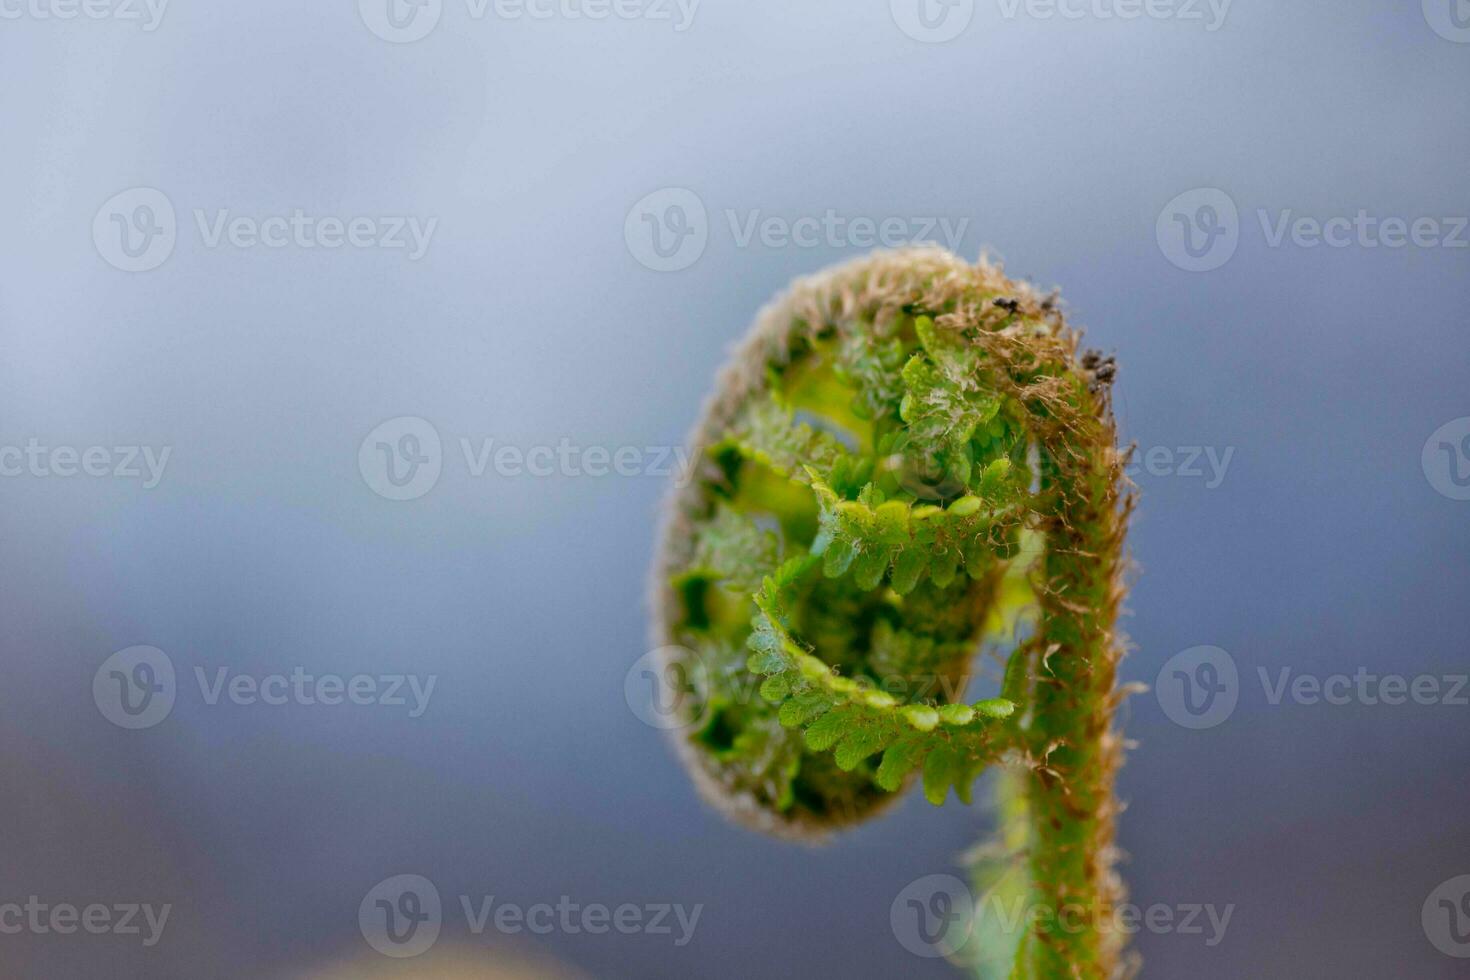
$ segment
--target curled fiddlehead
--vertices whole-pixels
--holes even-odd
[[[1055,302],[986,262],[971,266],[937,248],[875,254],[802,281],[766,310],[723,374],[692,439],[702,456],[697,478],[675,492],[654,571],[655,634],[669,662],[688,682],[676,744],[703,795],[744,825],[789,838],[812,839],[874,815],[916,779],[935,805],[953,791],[966,802],[981,771],[1002,762],[1003,832],[975,879],[1050,909],[1112,910],[1122,894],[1113,866],[1114,777],[1122,749],[1113,725],[1124,536],[1130,504],[1110,406],[1111,360],[1081,350]],[[1116,970],[1121,952],[1114,928],[1057,929],[1036,925],[1003,951],[1013,977],[1107,977]],[[962,697],[984,638],[1018,605],[1028,608],[993,697],[967,703]]]

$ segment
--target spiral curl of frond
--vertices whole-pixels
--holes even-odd
[[[1112,725],[1121,645],[1115,630],[1124,574],[1123,543],[1131,505],[1111,409],[1112,360],[1081,349],[1057,302],[984,260],[971,266],[936,247],[877,253],[801,281],[765,311],[724,372],[691,441],[701,456],[696,478],[673,495],[654,573],[655,639],[689,688],[675,745],[703,795],[743,825],[788,838],[817,839],[876,814],[916,778],[935,805],[953,791],[966,803],[979,773],[1001,762],[1009,768],[1005,865],[1022,873],[1029,901],[1051,907],[1116,908],[1122,888],[1113,870],[1114,777],[1122,744]],[[1014,977],[1109,977],[1119,962],[1118,930],[1036,930],[1013,938]],[[966,689],[985,639],[1018,617],[1021,623],[992,697],[966,701]]]

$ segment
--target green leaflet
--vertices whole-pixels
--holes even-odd
[[[967,494],[946,508],[902,498],[890,499],[874,482],[866,483],[854,499],[845,499],[813,466],[805,469],[818,503],[819,530],[812,552],[823,555],[823,573],[832,579],[852,571],[860,591],[875,589],[885,575],[891,574],[890,584],[899,595],[908,594],[929,575],[940,588],[948,587],[962,567],[972,579],[984,579],[999,561],[1013,554],[1020,523],[1022,494],[1008,476],[1013,471],[1009,460],[1001,459],[986,467],[980,482],[989,499]]]
[[[835,751],[836,765],[846,773],[868,758],[884,750],[876,783],[886,791],[898,790],[905,775],[922,763],[927,796],[936,804],[942,803],[951,785],[968,802],[970,784],[982,768],[994,761],[1009,747],[995,725],[1014,714],[1015,705],[1006,699],[990,699],[971,705],[955,704],[901,703],[897,697],[868,683],[836,674],[825,662],[805,651],[784,625],[791,619],[782,604],[783,591],[800,580],[812,563],[800,560],[783,567],[783,573],[766,581],[755,599],[759,611],[751,626],[749,670],[768,677],[761,687],[762,696],[781,705],[777,714],[783,726],[802,730],[805,747],[816,752]],[[913,670],[934,669],[934,641],[898,634],[889,625],[882,632],[889,650],[901,646],[910,652],[907,666]],[[897,753],[893,762],[887,760],[888,751]]]
[[[701,527],[697,537],[693,566],[720,580],[728,588],[748,593],[759,587],[762,579],[774,569],[780,545],[775,534],[761,530],[749,516],[736,512],[727,505],[719,504],[713,518]]]
[[[716,453],[722,450],[734,450],[744,458],[765,465],[781,476],[798,475],[806,465],[831,466],[845,451],[839,441],[828,432],[820,431],[805,423],[795,423],[793,412],[769,398],[754,403],[723,441],[712,448]]]

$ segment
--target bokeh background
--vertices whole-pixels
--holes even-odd
[[[717,368],[760,304],[793,277],[867,251],[861,242],[742,246],[726,215],[968,219],[960,253],[993,248],[1014,274],[1062,287],[1074,319],[1121,363],[1116,400],[1126,436],[1141,448],[1234,450],[1223,480],[1141,469],[1126,679],[1151,683],[1169,658],[1201,644],[1228,650],[1241,674],[1234,715],[1203,731],[1175,725],[1154,694],[1130,702],[1121,835],[1134,902],[1235,906],[1225,940],[1144,932],[1135,942],[1150,977],[1453,977],[1468,969],[1427,937],[1420,910],[1435,887],[1470,870],[1470,706],[1270,703],[1256,672],[1465,674],[1470,508],[1420,456],[1432,432],[1470,414],[1470,248],[1271,245],[1258,216],[1445,218],[1470,214],[1470,39],[1453,31],[1458,0],[1236,0],[1221,23],[1177,17],[1042,17],[989,0],[957,6],[958,36],[925,41],[899,0],[704,0],[685,31],[673,20],[474,17],[461,0],[445,0],[436,28],[412,44],[382,39],[352,2],[173,2],[158,23],[38,17],[38,1],[0,24],[0,445],[172,447],[164,479],[0,477],[0,901],[172,903],[162,942],[110,936],[0,935],[3,977],[300,977],[371,957],[356,914],[368,889],[394,874],[425,875],[447,899],[704,904],[695,939],[677,949],[666,935],[472,936],[451,912],[441,942],[502,964],[504,948],[595,977],[950,977],[950,967],[906,952],[890,928],[889,903],[914,878],[947,871],[987,823],[985,810],[915,800],[824,850],[805,850],[737,831],[699,803],[662,739],[625,702],[624,674],[646,650],[644,587],[664,478],[471,475],[458,443],[657,447],[680,443]],[[193,211],[262,217],[300,209],[313,216],[412,215],[439,221],[421,260],[391,249],[208,248]],[[315,673],[437,675],[423,716],[388,706],[207,704],[192,681],[195,667],[261,676],[300,667]],[[406,502],[377,495],[358,467],[358,447],[374,426],[402,415],[427,419],[443,439],[443,474],[429,493]],[[139,644],[166,651],[180,678],[172,714],[151,728],[122,730],[93,701],[93,676],[113,652]],[[178,210],[176,247],[155,270],[124,273],[93,240],[103,202],[136,186],[161,190]],[[1157,228],[1173,200],[1200,187],[1221,190],[1239,207],[1237,250],[1212,272],[1185,272]],[[636,202],[664,188],[689,189],[706,209],[707,246],[686,269],[654,272],[627,226]]]

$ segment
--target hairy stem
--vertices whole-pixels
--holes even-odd
[[[1123,517],[1118,498],[1119,475],[1113,455],[1095,453],[1095,446],[1113,444],[1111,424],[1099,408],[1084,416],[1100,430],[1069,440],[1066,455],[1046,468],[1046,480],[1058,504],[1048,524],[1043,583],[1039,590],[1044,667],[1038,674],[1030,739],[1033,755],[1042,762],[1032,771],[1028,791],[1034,838],[1030,867],[1038,902],[1048,910],[1082,912],[1093,922],[1114,912],[1121,888],[1112,870],[1115,810],[1113,781],[1120,754],[1118,736],[1111,730],[1118,654],[1113,630],[1119,601]],[[1118,963],[1117,930],[1059,928],[1038,934],[1034,950],[1036,976],[1107,978]]]

